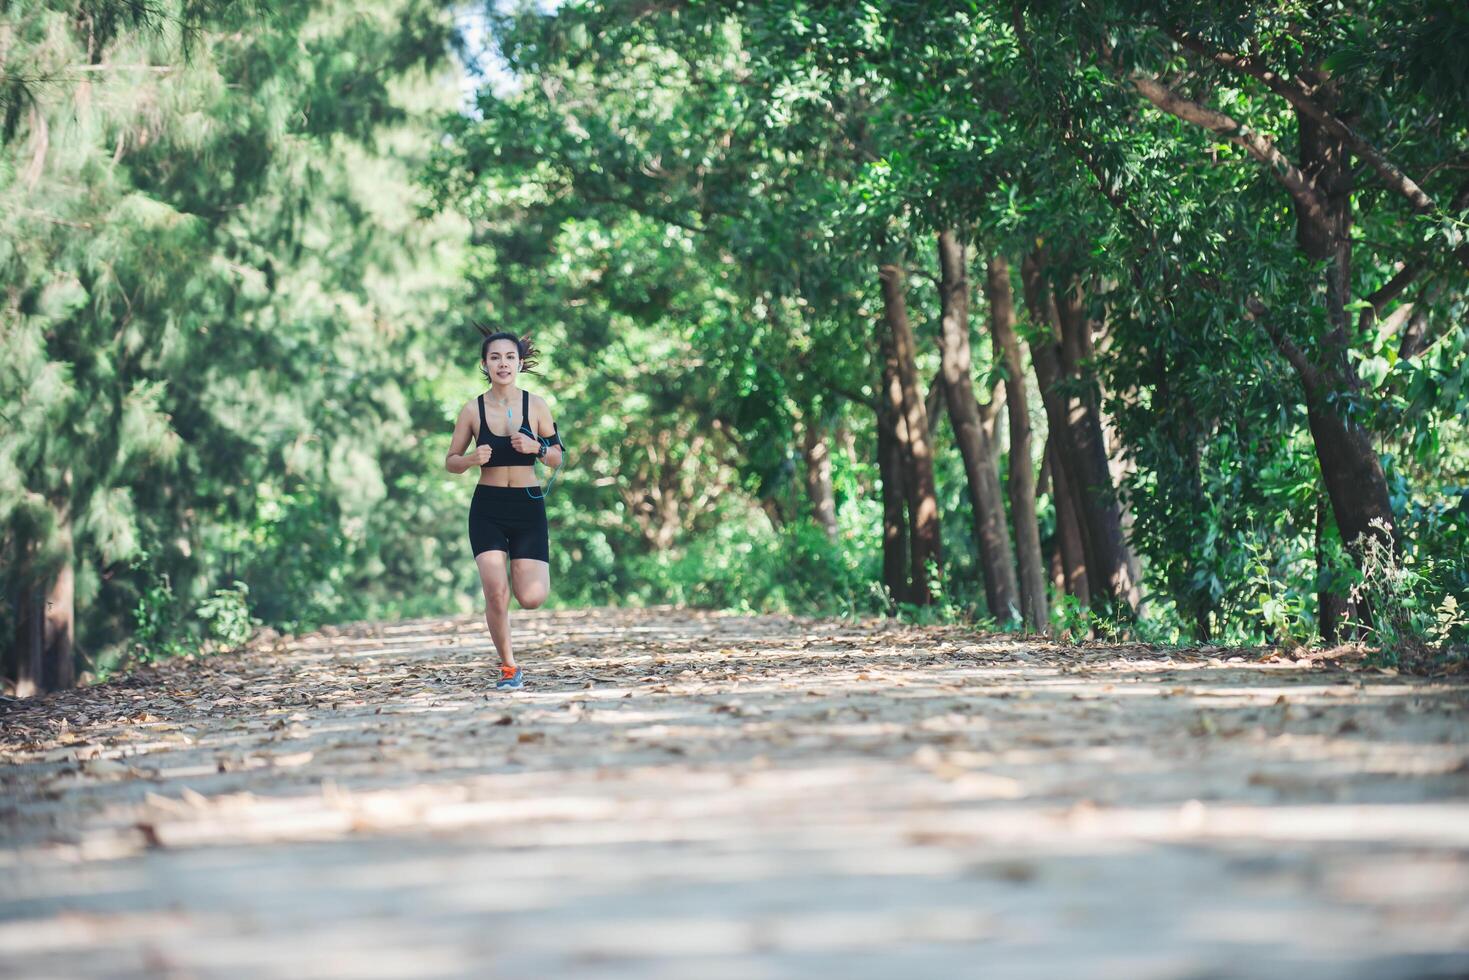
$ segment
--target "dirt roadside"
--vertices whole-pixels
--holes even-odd
[[[1058,646],[951,629],[662,610],[514,613],[517,642],[530,682],[524,693],[497,693],[483,624],[467,619],[413,621],[330,630],[204,661],[162,664],[115,683],[0,709],[0,974],[26,976],[954,977],[1452,977],[1469,972],[1469,684],[1301,662],[1262,663],[1239,651]]]

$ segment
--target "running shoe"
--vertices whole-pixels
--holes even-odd
[[[502,665],[502,676],[496,685],[496,689],[505,690],[518,690],[524,687],[523,672],[519,667],[512,668]]]

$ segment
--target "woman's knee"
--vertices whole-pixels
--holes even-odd
[[[510,587],[507,581],[502,577],[500,578],[492,578],[482,581],[484,595],[487,605],[498,608],[505,608],[508,604],[511,593]]]
[[[529,585],[519,587],[516,591],[517,602],[524,609],[533,609],[542,605],[548,597],[548,588],[545,584],[537,582]]]

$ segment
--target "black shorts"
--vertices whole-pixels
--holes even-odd
[[[468,528],[473,553],[476,557],[483,552],[493,550],[507,552],[511,559],[528,558],[549,561],[548,527],[544,500],[538,496],[542,491],[540,487],[499,487],[480,484],[476,486],[469,511]]]

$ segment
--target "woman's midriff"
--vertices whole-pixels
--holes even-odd
[[[534,487],[539,485],[534,466],[507,466],[503,467],[482,468],[478,485],[501,487]]]

